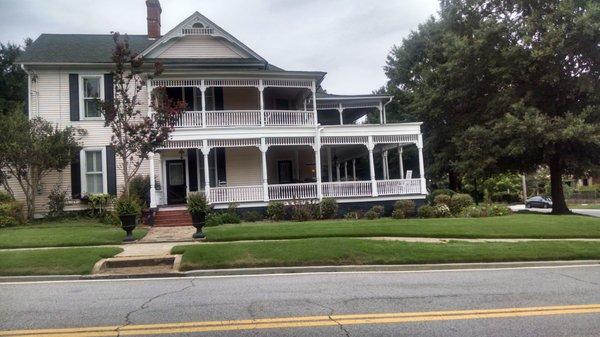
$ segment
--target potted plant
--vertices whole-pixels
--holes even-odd
[[[124,239],[125,242],[129,242],[134,240],[132,232],[136,226],[137,218],[141,212],[141,208],[138,202],[136,197],[122,195],[116,202],[115,209],[118,215],[122,225],[122,229],[126,231],[126,236]]]
[[[198,193],[190,193],[187,198],[187,208],[192,218],[192,224],[196,229],[196,233],[194,233],[193,238],[200,239],[205,237],[205,235],[202,231],[202,229],[205,224],[207,214],[210,212],[210,207],[206,198],[204,194]]]

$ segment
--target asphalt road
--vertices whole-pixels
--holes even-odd
[[[600,217],[600,209],[571,209],[572,212],[578,214],[582,215],[586,215],[594,217]],[[534,212],[545,213],[550,213],[551,209],[536,208],[532,208],[528,209],[523,205],[513,205],[509,207],[514,211],[526,210]]]
[[[0,284],[0,330],[72,328],[76,330],[54,331],[46,336],[117,336],[117,327],[121,327],[121,335],[194,336],[481,336],[600,336],[600,265],[553,268],[371,273],[346,273],[157,279],[14,283]],[[498,312],[461,312],[466,310],[569,306],[576,308],[525,309],[524,314],[511,309]],[[139,324],[177,323],[178,324],[143,328]],[[80,331],[79,327],[100,327],[95,333]],[[425,312],[414,317],[405,318],[402,313]],[[237,320],[263,319],[259,325]],[[14,335],[0,331],[0,336]],[[213,331],[215,326],[224,331]],[[444,311],[438,314],[430,314],[434,311]],[[237,321],[213,323],[226,320]]]

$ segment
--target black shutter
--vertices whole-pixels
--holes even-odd
[[[80,162],[80,158],[78,154],[72,158],[70,169],[71,169],[71,194],[73,199],[77,199],[81,198],[81,179]]]
[[[214,87],[215,111],[216,110],[224,110],[223,87]]]
[[[217,148],[216,150],[216,154],[218,177],[220,183],[222,181],[225,182],[227,181],[226,172],[226,163],[225,148]]]
[[[78,74],[69,74],[69,91],[70,113],[70,121],[80,121],[79,104],[79,78]]]
[[[114,90],[113,75],[111,74],[105,74],[104,77],[104,101],[107,102],[111,102],[111,104],[114,100]]]
[[[197,164],[197,156],[196,149],[188,149],[187,152],[188,167],[189,177],[189,190],[192,191],[198,191],[198,178],[197,173],[198,175]]]
[[[116,159],[114,150],[112,146],[106,146],[106,150],[107,172],[106,171],[107,177],[107,193],[113,196],[117,195],[116,167]]]

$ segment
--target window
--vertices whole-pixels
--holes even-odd
[[[105,193],[105,161],[104,159],[105,155],[103,149],[88,149],[82,151],[82,168],[83,172],[82,177],[82,182],[83,192],[87,194],[98,194]]]
[[[80,87],[80,101],[81,117],[90,119],[100,118],[101,114],[98,106],[95,101],[97,99],[103,99],[104,88],[103,85],[103,75],[85,75],[81,76]]]
[[[193,28],[204,28],[204,25],[202,24],[203,23],[197,22],[193,24],[192,27]]]

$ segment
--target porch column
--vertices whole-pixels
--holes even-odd
[[[340,163],[338,163],[340,162],[336,163],[336,178],[338,182],[341,181],[340,168]]]
[[[268,150],[268,145],[266,145],[266,141],[264,137],[262,138],[261,139],[261,144],[259,148],[261,152],[262,172],[263,197],[263,201],[268,202],[269,198],[268,191],[267,165],[266,154]]]
[[[259,91],[260,103],[260,110],[261,126],[264,126],[265,124],[265,120],[264,101],[264,96],[263,94],[264,90],[263,81],[261,78],[259,81],[259,86],[257,87]]]
[[[317,125],[318,125],[317,107],[316,96],[316,83],[313,79],[311,86],[312,97],[313,105],[314,124]]]
[[[317,187],[317,196],[318,200],[322,200],[323,197],[322,192],[321,166],[321,154],[320,150],[321,146],[320,137],[320,132],[318,128],[317,130],[317,134],[315,138],[314,150],[315,152],[315,171]]]
[[[370,176],[372,187],[372,196],[374,197],[378,196],[377,188],[377,184],[375,174],[373,151],[375,146],[372,136],[368,136],[368,140],[367,147],[369,154]]]
[[[384,180],[387,180],[388,178],[387,159],[387,151],[382,151],[381,155],[382,161],[382,176]]]
[[[201,92],[201,107],[202,127],[205,128],[207,127],[206,122],[206,104],[205,93],[206,89],[207,89],[205,85],[204,80],[201,80],[201,87],[200,85],[199,89]]]
[[[379,109],[380,117],[380,124],[384,124],[383,109],[382,103],[380,100],[378,108]]]
[[[353,181],[356,181],[356,159],[353,159],[352,162],[352,169]]]
[[[419,167],[421,186],[421,194],[427,194],[426,186],[425,173],[424,165],[423,152],[423,141],[422,134],[418,134],[418,139],[417,145],[418,149]]]
[[[338,109],[337,109],[339,113],[340,125],[343,125],[343,110],[344,110],[341,103],[339,103]]]
[[[327,147],[327,158],[328,164],[327,162],[328,172],[328,181],[331,182],[333,181],[333,177],[332,158],[332,154],[331,147]]]
[[[348,162],[346,160],[344,163],[344,170],[345,180],[348,181],[348,165],[347,167]]]
[[[399,161],[400,179],[404,179],[404,174],[403,155],[403,147],[399,145],[398,146],[398,155]]]
[[[155,175],[154,168],[155,170],[154,156],[154,152],[150,152],[148,155],[149,164],[149,168],[150,190],[150,208],[156,208],[157,206],[156,194],[155,183]]]
[[[203,140],[203,145],[201,149],[203,155],[204,171],[204,175],[205,187],[204,185],[205,195],[208,201],[209,199],[210,201],[210,184],[209,159],[210,147],[208,147],[208,143],[207,140]]]

